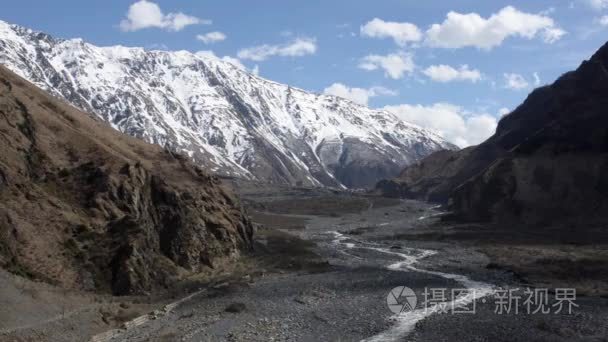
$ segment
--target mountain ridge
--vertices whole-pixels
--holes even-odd
[[[390,112],[374,110],[334,96],[312,93],[250,74],[235,65],[203,52],[195,53],[184,51],[170,52],[120,46],[97,47],[80,39],[65,40],[0,21],[0,63],[56,96],[63,98],[86,112],[94,113],[120,131],[184,154],[217,174],[295,185],[343,187],[363,187],[375,184],[377,180],[394,176],[404,167],[437,150],[457,148],[435,133],[403,121]]]
[[[608,105],[608,42],[588,60],[582,62],[577,69],[564,74],[553,83],[533,90],[521,105],[500,120],[495,134],[479,145],[454,152],[436,152],[419,162],[404,169],[397,179],[378,182],[377,187],[386,194],[418,198],[448,204],[455,215],[469,221],[523,222],[534,226],[555,223],[602,223],[606,221],[608,190],[605,178],[608,167],[608,116],[605,109]]]

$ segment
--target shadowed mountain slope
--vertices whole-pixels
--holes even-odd
[[[455,152],[439,152],[408,168],[396,180],[379,182],[378,187],[388,194],[421,198],[450,204],[455,213],[468,220],[521,221],[534,224],[542,224],[559,221],[588,222],[605,221],[608,209],[608,45],[604,45],[587,61],[583,62],[577,70],[565,74],[551,85],[534,90],[520,106],[501,120],[494,135],[480,145]]]

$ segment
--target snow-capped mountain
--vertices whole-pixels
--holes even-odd
[[[63,98],[82,110],[95,114],[120,131],[166,147],[185,155],[219,174],[287,184],[359,187],[371,185],[380,179],[396,176],[402,168],[437,150],[456,148],[432,132],[402,121],[389,112],[373,110],[338,97],[312,93],[257,77],[236,65],[206,53],[154,51],[119,46],[98,47],[77,39],[64,40],[0,21],[0,63],[53,95]]]

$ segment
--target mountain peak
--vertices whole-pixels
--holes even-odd
[[[600,61],[604,64],[608,64],[608,42],[604,43],[592,56],[590,60],[593,61]]]
[[[379,179],[395,176],[403,167],[437,150],[455,147],[434,133],[402,121],[392,113],[371,109],[341,98],[312,93],[253,75],[231,61],[208,52],[168,51],[154,51],[122,46],[98,47],[80,40],[61,40],[5,23],[0,30],[0,63],[54,95],[63,98],[84,111],[93,113],[121,131],[179,152],[216,173],[227,176],[248,178],[276,183],[318,186],[359,187],[372,185]]]

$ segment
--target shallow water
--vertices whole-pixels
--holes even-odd
[[[460,295],[445,304],[449,307],[464,307],[477,300],[495,293],[495,286],[487,283],[475,281],[463,275],[439,272],[418,268],[414,266],[419,260],[437,254],[437,251],[413,248],[404,248],[399,252],[394,251],[387,247],[377,243],[373,243],[351,238],[336,231],[331,231],[327,233],[333,236],[332,244],[346,255],[360,259],[361,258],[344,250],[364,249],[393,256],[401,260],[387,264],[385,268],[392,271],[419,272],[438,276],[455,281],[468,290],[464,295]],[[394,324],[392,328],[377,335],[362,340],[362,342],[383,342],[400,341],[410,333],[418,322],[443,310],[445,306],[436,305],[400,313],[390,317]]]

